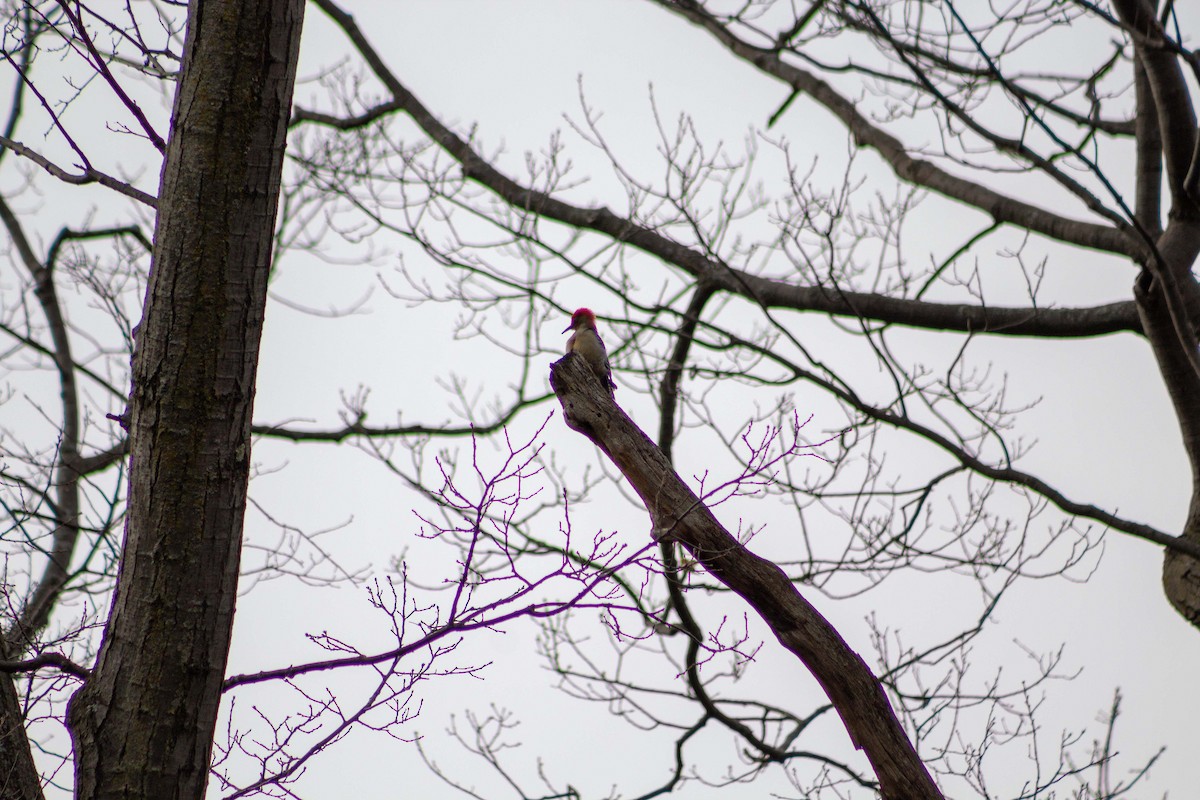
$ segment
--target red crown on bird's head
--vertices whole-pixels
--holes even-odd
[[[596,320],[596,317],[593,311],[586,307],[580,307],[572,315],[570,324],[566,330],[570,330],[576,328],[585,323],[590,323],[594,328]]]

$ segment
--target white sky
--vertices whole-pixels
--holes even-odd
[[[525,153],[541,151],[567,115],[578,121],[581,83],[612,147],[630,171],[661,170],[649,94],[666,122],[688,113],[701,139],[739,151],[750,127],[760,127],[786,95],[782,88],[724,53],[707,36],[645,2],[565,0],[416,0],[403,4],[359,2],[350,7],[398,76],[437,116],[461,129],[474,124],[487,147],[503,146],[502,167],[519,176]],[[1160,552],[1153,546],[1110,533],[1102,561],[1088,582],[1027,582],[1009,596],[971,657],[981,680],[1002,668],[1006,677],[1029,672],[1025,650],[1050,654],[1065,642],[1061,672],[1079,676],[1051,686],[1043,711],[1045,757],[1054,760],[1060,729],[1101,734],[1095,719],[1107,709],[1117,686],[1125,699],[1117,733],[1123,767],[1138,764],[1165,743],[1168,750],[1137,797],[1186,797],[1200,782],[1194,677],[1200,658],[1200,635],[1167,606],[1159,584]],[[379,290],[380,277],[395,285],[398,243],[380,236],[372,264],[335,267],[301,253],[281,261],[271,292],[306,307],[343,308],[368,295],[360,314],[324,321],[275,302],[268,311],[255,420],[336,426],[340,394],[371,386],[369,421],[441,422],[449,416],[437,382],[452,371],[468,375],[485,396],[503,397],[519,363],[496,347],[452,340],[453,308],[429,304],[415,309]],[[1023,418],[1021,436],[1038,445],[1022,465],[1077,499],[1173,531],[1183,519],[1189,482],[1172,415],[1147,346],[1129,336],[1063,343],[986,339],[972,343],[973,359],[1007,373],[1012,402],[1042,401]],[[670,737],[644,734],[549,689],[552,677],[533,654],[534,629],[525,623],[463,642],[460,663],[494,662],[479,681],[464,677],[431,680],[418,688],[423,707],[409,734],[424,734],[431,754],[491,798],[516,796],[442,735],[449,715],[504,705],[521,719],[511,763],[517,774],[531,779],[541,758],[550,777],[596,798],[615,786],[630,797],[658,786],[671,764]],[[354,448],[261,441],[254,452],[262,472],[251,493],[273,516],[311,530],[346,525],[322,540],[347,568],[368,567],[379,577],[403,550],[421,574],[433,575],[450,555],[415,539],[414,495]],[[303,636],[325,630],[361,644],[383,631],[361,588],[313,589],[287,580],[260,584],[240,600],[230,674],[323,657]],[[873,613],[914,644],[936,641],[977,610],[978,599],[945,576],[910,575],[862,598],[840,601],[805,593],[870,662],[866,615]],[[304,798],[452,796],[423,769],[409,743],[357,733],[314,762],[296,792]],[[1047,295],[1064,306],[1126,298],[1135,273],[1126,263],[1033,242],[1030,251],[1048,256]],[[801,97],[772,133],[790,141],[794,157],[832,186],[845,167],[845,135]],[[981,225],[979,216],[932,198],[922,207],[908,243],[912,260],[943,256]],[[740,691],[765,694],[802,711],[812,680],[768,638]],[[881,380],[872,361],[823,323],[781,314],[816,352],[867,383]],[[573,508],[575,535],[616,529],[618,540],[636,549],[646,541],[645,512],[608,501]],[[731,528],[741,519],[768,526],[753,545],[762,552],[787,549],[793,523],[789,516],[742,499],[717,510]],[[89,203],[108,213],[108,202],[39,179],[46,214],[37,223],[45,237],[62,224],[79,224]],[[603,163],[577,136],[565,136],[577,176],[591,177],[572,197],[622,207]],[[340,35],[316,9],[308,10],[301,79],[315,76],[345,49]],[[555,416],[544,439],[578,474],[599,455]],[[792,796],[778,773],[715,792],[692,784],[680,793],[687,798]],[[1000,798],[1014,795],[1032,775],[1020,746],[1000,757],[992,788]],[[795,407],[819,431],[840,426],[836,410],[809,387],[798,386]],[[1015,291],[995,250],[1009,236],[974,251],[994,297]],[[619,314],[615,300],[569,283],[557,294],[559,302]],[[676,457],[684,475],[729,466],[703,463],[712,448],[684,437]],[[617,398],[646,429],[657,426],[648,399],[624,385]],[[913,333],[895,337],[910,354],[945,355],[935,336]],[[733,752],[728,737],[709,731],[715,778]],[[864,179],[887,185],[877,159],[866,153],[855,163]],[[552,319],[540,330],[542,347],[556,351],[565,320]],[[251,509],[248,540],[272,541],[272,526]],[[297,105],[324,107],[321,88],[305,82],[296,91]],[[555,407],[545,403],[515,427],[525,435]],[[129,139],[96,131],[97,146],[114,162],[125,157],[104,142]],[[255,701],[267,709],[279,701],[270,693],[237,699],[241,714]],[[769,186],[779,162],[767,154],[757,176]],[[338,244],[338,256],[353,259],[366,252],[367,244]],[[640,667],[664,681],[672,665],[646,660]],[[16,175],[10,155],[0,175],[10,192]],[[362,687],[352,675],[336,681],[350,695]],[[157,169],[144,169],[138,183],[152,188]],[[27,413],[4,407],[4,427]],[[31,145],[40,128],[30,124],[19,138]],[[892,464],[928,455],[895,451]],[[647,265],[645,289],[664,275]],[[409,249],[407,266],[430,269]],[[825,741],[841,742],[845,734],[828,727]],[[712,602],[698,595],[694,602],[713,616]],[[129,159],[147,158],[144,144]]]

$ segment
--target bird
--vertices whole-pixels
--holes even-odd
[[[577,309],[572,315],[570,323],[562,332],[573,331],[566,344],[566,353],[576,353],[582,356],[605,387],[611,396],[614,396],[616,385],[613,379],[605,345],[598,333],[596,325],[596,315],[587,307]]]

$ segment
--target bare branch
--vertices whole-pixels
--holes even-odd
[[[678,541],[715,577],[748,602],[760,614],[785,648],[797,656],[815,676],[837,709],[856,748],[862,749],[874,768],[884,797],[935,798],[943,797],[907,737],[873,673],[830,624],[801,595],[780,567],[751,553],[720,525],[704,503],[683,483],[664,456],[605,393],[581,359],[569,355],[552,366],[551,383],[562,404],[568,426],[586,436],[605,452],[643,499],[657,537]]]
[[[90,671],[72,661],[62,654],[53,652],[43,652],[31,658],[23,660],[6,660],[0,661],[0,672],[9,673],[23,673],[34,672],[47,667],[51,667],[63,673],[85,680],[89,677]]]
[[[513,181],[487,162],[471,145],[440,122],[391,72],[352,17],[330,0],[314,0],[344,31],[394,97],[385,107],[402,109],[436,142],[460,163],[465,178],[479,182],[517,209],[525,209],[572,226],[602,233],[676,265],[705,285],[752,299],[765,307],[810,310],[932,329],[1006,335],[1091,336],[1114,332],[1138,330],[1134,305],[1126,302],[1086,309],[980,307],[968,304],[939,304],[767,279],[739,270],[671,240],[657,231],[620,216],[605,208],[580,208]],[[1062,220],[1050,224],[1063,229],[1054,237],[1067,239],[1063,232],[1070,228],[1083,237],[1079,244],[1122,252],[1129,242],[1112,228]],[[1041,209],[1023,205],[1022,215],[1044,220],[1057,219]],[[984,208],[996,218],[1020,224],[1019,219],[998,214],[1000,195],[994,195],[996,208]],[[851,103],[837,98],[856,116]],[[892,139],[896,152],[904,153],[898,142]],[[936,169],[924,164],[916,173]],[[969,183],[984,195],[991,191]]]
[[[67,184],[82,185],[97,183],[127,196],[151,208],[157,208],[157,198],[127,183],[99,171],[85,163],[83,173],[76,175],[63,169],[35,151],[21,143],[0,135],[0,146],[32,161],[54,177]]]
[[[1114,227],[1074,220],[998,192],[974,181],[954,176],[932,163],[912,157],[900,140],[873,123],[849,100],[820,78],[783,60],[776,50],[756,46],[738,37],[693,0],[653,0],[658,4],[682,16],[710,33],[735,55],[817,101],[843,122],[859,145],[873,148],[885,159],[900,178],[980,210],[999,222],[1013,224],[1057,240],[1088,248],[1099,249],[1141,260],[1145,257],[1145,246],[1128,226]]]

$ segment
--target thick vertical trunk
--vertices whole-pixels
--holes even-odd
[[[195,0],[190,4],[187,39],[160,190],[154,252],[144,315],[137,335],[129,418],[131,445],[130,489],[124,550],[113,604],[94,674],[72,701],[69,716],[75,747],[78,798],[203,798],[233,615],[249,464],[251,413],[284,145],[303,15],[303,0]]]
[[[14,681],[16,676],[0,673],[0,800],[42,800],[43,794],[25,728],[23,708]],[[7,658],[6,647],[0,641],[0,658]]]
[[[1183,63],[1170,48],[1159,46],[1167,38],[1156,12],[1157,4],[1148,0],[1113,0],[1113,8],[1122,23],[1134,33],[1137,149],[1136,220],[1153,249],[1136,284],[1135,295],[1143,329],[1174,407],[1192,476],[1192,495],[1182,537],[1190,543],[1200,543],[1200,353],[1197,336],[1200,329],[1200,286],[1193,271],[1200,253],[1200,150],[1191,91],[1184,76]],[[1188,555],[1168,549],[1164,555],[1163,584],[1168,601],[1194,626],[1200,627],[1200,562]],[[1171,200],[1165,231],[1160,222],[1164,175]]]
[[[1200,543],[1200,379],[1194,361],[1183,349],[1190,347],[1195,352],[1196,319],[1200,316],[1200,286],[1191,272],[1200,251],[1200,223],[1173,218],[1157,243],[1162,260],[1158,273],[1170,270],[1174,275],[1184,319],[1180,325],[1167,306],[1166,293],[1171,290],[1157,278],[1150,278],[1148,273],[1138,282],[1137,301],[1144,329],[1175,410],[1184,449],[1191,467],[1192,491],[1188,514],[1181,536],[1192,543]],[[1163,586],[1167,599],[1181,615],[1196,627],[1200,627],[1200,563],[1193,557],[1169,549],[1164,553]]]

